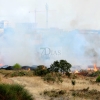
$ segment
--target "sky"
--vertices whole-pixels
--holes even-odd
[[[16,28],[14,29],[14,33],[7,31],[2,35],[0,37],[0,63],[3,62],[6,64],[12,65],[16,63],[20,63],[22,65],[29,65],[44,64],[49,65],[55,60],[65,59],[69,61],[72,65],[80,65],[84,67],[85,66],[90,65],[88,64],[98,63],[100,59],[99,49],[100,45],[99,46],[100,34],[100,19],[99,21],[100,15],[100,8],[99,3],[100,5],[100,0],[0,0],[0,21],[5,20],[7,20],[11,25],[13,28],[15,23],[35,23],[35,10],[37,11],[36,15],[36,19],[37,29],[42,28],[46,28],[46,4],[48,4],[48,31],[40,32],[27,33],[23,31],[24,30],[20,28],[16,31],[15,32]],[[90,30],[90,33],[86,31],[84,30]],[[20,30],[22,31],[17,31]]]
[[[33,22],[35,21],[34,14],[34,10],[40,11],[42,12],[37,12],[36,17],[37,15],[37,21],[38,27],[45,27],[46,23],[46,18],[45,7],[46,3],[48,4],[49,12],[48,16],[49,23],[49,27],[56,27],[67,30],[78,29],[99,29],[100,27],[100,23],[99,19],[100,13],[100,9],[99,11],[100,5],[99,7],[100,1],[98,0],[64,0],[30,0],[0,0],[0,17],[3,18],[5,17],[9,19],[14,22],[14,21],[21,22]],[[30,12],[32,13],[29,13]]]

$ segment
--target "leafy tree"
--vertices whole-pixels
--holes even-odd
[[[50,69],[48,69],[52,72],[60,72],[64,74],[64,73],[68,73],[69,74],[71,66],[72,65],[65,60],[61,60],[59,61],[54,61],[54,63],[50,65]]]
[[[58,61],[54,61],[54,63],[50,65],[50,71],[53,72],[59,72],[60,68],[60,65]]]
[[[21,65],[17,63],[13,66],[14,71],[15,70],[17,70],[21,69]]]
[[[67,72],[67,73],[70,72],[71,64],[69,63],[65,60],[60,60],[59,64],[60,62],[60,69],[62,73]]]

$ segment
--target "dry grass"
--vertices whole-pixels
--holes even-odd
[[[67,78],[64,78],[64,80],[62,84],[56,84],[58,83],[50,84],[45,82],[40,78],[42,77],[38,77],[34,76],[35,77],[19,77],[9,78],[12,79],[14,83],[17,83],[25,86],[25,88],[29,90],[31,94],[32,93],[36,99],[37,100],[49,100],[49,98],[42,95],[40,95],[41,92],[42,94],[44,90],[46,90],[59,89],[66,90],[68,92],[73,89],[72,88],[71,80]],[[90,91],[92,89],[95,89],[100,90],[100,86],[99,85],[95,83],[96,84],[90,84],[89,80],[83,79],[79,78],[81,79],[76,79],[76,81],[75,90],[79,89],[77,90],[89,87]],[[86,100],[81,98],[79,98],[75,99],[78,100]],[[69,97],[72,98],[72,96]],[[85,99],[87,100],[89,100],[89,99]]]
[[[5,78],[4,75],[0,74],[0,83],[4,83],[11,84],[14,82],[10,79]]]
[[[41,95],[39,94],[42,94],[45,90],[50,91],[53,89],[67,90],[66,91],[68,92],[73,89],[73,87],[71,83],[71,79],[70,79],[66,77],[63,79],[63,83],[59,84],[56,83],[52,84],[42,81],[44,80],[40,77],[35,76],[29,77],[25,77],[27,76],[21,77],[5,78],[4,75],[0,74],[0,82],[5,83],[10,83],[8,84],[17,83],[23,85],[24,85],[27,90],[29,90],[29,91],[36,99],[37,100],[49,100],[51,99],[47,96]],[[78,77],[76,80],[75,90],[78,90],[83,89],[89,87],[90,91],[91,89],[95,89],[99,91],[100,89],[100,83],[98,84],[94,82],[96,78],[84,77]],[[92,99],[87,99],[76,97],[76,100],[90,100]],[[69,96],[71,99],[68,100],[73,100],[73,98],[70,93]],[[6,73],[4,70],[2,73]],[[9,73],[9,72],[10,71],[6,72]],[[65,98],[64,100],[66,100]]]

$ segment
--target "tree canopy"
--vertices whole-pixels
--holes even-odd
[[[72,65],[65,60],[63,60],[57,61],[59,60],[55,61],[54,60],[53,64],[50,65],[50,71],[55,72],[68,73],[70,72],[70,69]]]

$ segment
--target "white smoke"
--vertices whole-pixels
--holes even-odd
[[[70,0],[42,0],[42,3],[41,0],[8,0],[10,1],[4,0],[0,0],[0,20],[8,20],[11,26],[14,28],[15,32],[12,34],[8,32],[7,33],[0,36],[0,46],[1,54],[4,59],[4,63],[6,64],[10,64],[19,63],[23,65],[27,65],[52,63],[55,60],[62,59],[66,59],[70,62],[74,64],[84,64],[85,61],[82,60],[86,57],[84,57],[84,49],[86,41],[82,35],[79,35],[79,29],[96,29],[100,29],[100,25],[99,18],[100,15],[99,6],[100,1],[98,0]],[[28,33],[22,31],[24,30],[20,28],[16,30],[15,23],[34,23],[35,21],[35,14],[34,10],[40,11],[42,12],[37,12],[36,16],[37,28],[45,28],[46,26],[46,13],[45,4],[47,3],[49,8],[48,17],[49,25],[48,23],[49,28],[51,27],[55,27],[57,28],[55,29],[59,31],[52,30],[53,29],[43,32],[33,31]],[[56,54],[46,58],[41,58],[41,48],[49,48],[51,51],[56,52],[61,51],[61,55],[60,56],[56,55]],[[62,29],[62,30],[58,30],[60,29]],[[65,30],[67,31],[62,31]],[[46,59],[48,60],[43,60]]]

